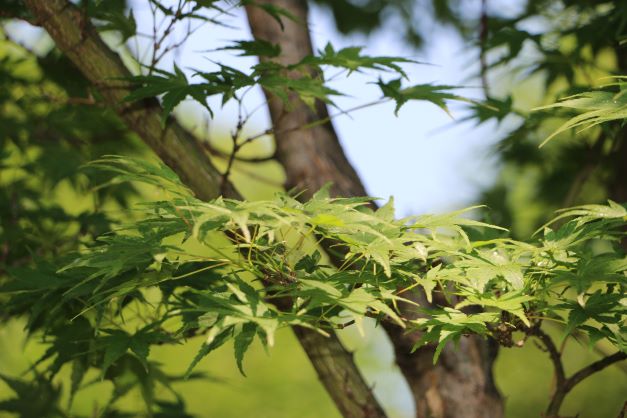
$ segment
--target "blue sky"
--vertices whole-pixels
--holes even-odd
[[[347,156],[356,168],[370,195],[385,198],[394,195],[398,216],[457,209],[475,203],[481,189],[492,184],[498,172],[498,161],[491,149],[501,134],[495,123],[490,123],[477,127],[470,123],[456,123],[464,117],[463,106],[451,104],[452,118],[431,103],[409,102],[394,116],[394,103],[389,102],[337,117],[333,121]],[[322,48],[330,41],[337,49],[346,46],[363,46],[365,54],[408,57],[429,65],[413,64],[405,66],[411,84],[430,83],[463,86],[457,93],[466,97],[483,98],[478,80],[470,78],[478,69],[478,51],[468,48],[454,32],[434,26],[428,29],[427,47],[418,52],[405,45],[395,31],[393,23],[369,37],[362,35],[346,37],[336,31],[330,13],[318,7],[312,7],[310,14],[310,28],[315,48]],[[159,66],[171,72],[173,60],[191,76],[194,69],[211,70],[213,60],[244,70],[257,63],[253,57],[238,57],[231,51],[214,51],[236,40],[251,39],[243,11],[235,9],[233,17],[227,19],[228,27],[208,24],[196,31],[182,48],[166,57]],[[333,82],[333,86],[347,95],[334,100],[340,109],[345,110],[380,98],[379,89],[371,84],[380,74],[354,74],[347,78],[341,77]],[[224,135],[236,124],[237,108],[234,104],[221,108],[215,100],[211,106],[216,111],[208,134],[213,137]],[[135,0],[133,8],[140,32],[151,33],[152,23],[147,2]],[[269,127],[269,115],[262,105],[250,120],[247,132],[258,133]],[[18,23],[13,25],[12,34],[28,44],[39,38],[41,31]],[[201,125],[207,116],[200,107],[189,102],[181,104],[177,110],[179,115],[193,114]],[[247,108],[252,109],[264,102],[260,88],[247,94]],[[139,51],[145,51],[147,46],[140,38]],[[39,41],[39,46],[44,50],[50,42]],[[114,38],[109,37],[110,43],[119,44]],[[136,45],[131,40],[130,48],[135,51]],[[476,13],[469,7],[468,13]]]
[[[429,103],[413,102],[404,106],[396,118],[393,103],[387,103],[364,109],[333,119],[346,153],[360,175],[370,195],[386,198],[394,195],[398,216],[455,209],[473,204],[481,188],[491,184],[496,174],[496,158],[492,155],[491,146],[497,137],[495,124],[476,127],[469,123],[459,124],[442,110]],[[468,49],[454,33],[443,29],[431,28],[427,48],[419,53],[405,45],[393,31],[393,25],[370,36],[342,36],[336,31],[330,14],[318,7],[313,7],[310,14],[310,27],[315,48],[323,48],[329,41],[337,48],[348,46],[364,46],[364,53],[371,55],[387,55],[409,57],[430,65],[409,64],[405,68],[412,84],[429,83],[467,86],[458,93],[464,96],[482,98],[479,82],[468,78],[477,71],[477,51]],[[248,57],[236,57],[232,51],[212,51],[233,41],[251,38],[243,13],[237,13],[227,21],[230,27],[208,25],[195,32],[184,47],[160,64],[165,70],[172,70],[172,59],[191,75],[194,69],[208,69],[213,65],[209,60],[217,61],[245,70],[256,63],[255,59]],[[341,77],[333,82],[333,86],[347,95],[334,100],[339,108],[345,110],[378,99],[380,95],[378,88],[368,83],[375,80],[378,74],[369,73]],[[210,136],[216,136],[227,132],[236,124],[237,106],[228,106],[217,111],[211,125]],[[136,17],[141,32],[150,33],[152,24],[149,11],[144,2],[137,2]],[[269,127],[269,116],[263,108],[250,119],[249,132],[260,132]],[[259,89],[247,94],[247,105],[250,110],[264,101]],[[463,107],[453,104],[451,113],[456,120],[464,117]],[[202,110],[190,104],[182,104],[178,110],[184,112]],[[219,109],[219,104],[214,102],[213,109]]]

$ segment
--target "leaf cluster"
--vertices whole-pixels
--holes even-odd
[[[123,157],[107,157],[93,162],[99,169],[112,171],[126,180],[162,185],[171,197],[165,200],[141,203],[136,209],[140,220],[106,234],[59,265],[9,270],[10,279],[0,286],[8,312],[28,314],[30,332],[43,332],[51,345],[40,361],[53,376],[67,362],[78,368],[72,391],[78,390],[85,369],[94,367],[115,383],[120,366],[134,372],[149,404],[154,383],[168,383],[149,361],[150,345],[177,343],[197,334],[204,337],[198,352],[187,369],[187,377],[207,354],[232,339],[235,360],[243,374],[245,353],[255,339],[265,346],[273,346],[277,329],[287,326],[308,327],[324,335],[333,329],[353,325],[360,329],[366,317],[391,322],[423,336],[415,346],[436,342],[435,361],[445,345],[471,333],[495,339],[506,346],[512,342],[502,338],[503,330],[528,332],[543,319],[565,323],[565,335],[586,336],[592,345],[602,338],[624,352],[625,308],[618,302],[624,293],[627,260],[619,241],[625,237],[626,207],[613,203],[583,206],[563,211],[530,242],[519,242],[506,237],[480,239],[481,231],[497,228],[465,216],[467,211],[394,219],[392,200],[376,211],[369,207],[370,198],[331,198],[325,188],[305,203],[281,193],[273,200],[250,202],[219,198],[205,203],[193,197],[167,168]],[[338,269],[327,264],[315,245],[321,240],[329,240],[344,262]],[[431,303],[419,305],[408,295],[420,286]],[[206,249],[193,255],[185,248],[194,241]],[[120,382],[119,397],[129,388]],[[400,305],[410,306],[401,314]]]

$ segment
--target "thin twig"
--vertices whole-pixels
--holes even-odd
[[[487,4],[487,0],[482,0],[481,6],[480,33],[480,54],[481,76],[481,80],[486,100],[489,98],[489,87],[487,77],[487,72],[488,68],[486,56],[486,47],[489,28],[488,21]]]
[[[241,162],[252,163],[259,163],[271,161],[276,159],[276,151],[270,155],[259,157],[246,157],[235,155],[234,159]],[[209,154],[215,157],[226,159],[230,158],[232,153],[228,153],[223,151],[216,148],[206,141],[201,141],[201,145],[206,149]]]
[[[365,104],[359,105],[344,111],[342,111],[314,121],[304,125],[300,125],[276,131],[273,129],[267,129],[251,136],[245,139],[241,144],[244,145],[264,136],[271,135],[279,135],[295,131],[313,128],[317,126],[326,124],[339,116],[348,115],[355,111],[387,102],[392,99],[387,98],[383,98]]]
[[[242,115],[242,110],[241,101],[237,100],[239,101],[238,112],[238,121],[235,130],[231,133],[231,138],[233,146],[231,153],[228,157],[227,164],[225,171],[222,176],[222,180],[221,189],[226,187],[228,183],[230,174],[237,154],[241,147],[246,144],[246,141],[243,143],[238,142],[241,132],[243,128],[247,121]]]

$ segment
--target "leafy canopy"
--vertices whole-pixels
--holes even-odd
[[[95,161],[91,166],[121,174],[123,179],[161,185],[166,199],[138,204],[140,220],[105,234],[59,269],[15,269],[9,272],[13,279],[0,288],[3,293],[12,295],[6,308],[16,313],[28,306],[27,301],[40,301],[30,315],[32,329],[42,327],[55,336],[53,311],[73,318],[74,328],[55,338],[45,357],[54,359],[52,372],[81,354],[83,344],[90,344],[103,355],[100,367],[104,376],[115,361],[130,354],[147,366],[150,345],[174,342],[192,333],[206,335],[197,355],[191,362],[187,375],[206,354],[233,338],[237,363],[242,371],[244,354],[256,336],[264,345],[273,346],[276,329],[286,326],[305,326],[323,334],[348,322],[360,328],[365,316],[395,323],[411,332],[425,331],[419,345],[437,341],[436,359],[444,344],[471,333],[498,338],[504,324],[508,331],[529,329],[542,318],[565,323],[567,334],[586,334],[592,343],[605,338],[620,350],[625,350],[622,299],[627,261],[618,244],[623,235],[627,209],[611,201],[606,205],[588,205],[564,211],[531,242],[520,242],[505,237],[479,240],[468,237],[495,227],[462,216],[465,211],[441,215],[426,215],[395,220],[391,201],[376,211],[369,208],[370,198],[331,198],[324,189],[304,203],[282,193],[273,200],[250,202],[219,198],[206,203],[193,197],[168,168],[122,157],[108,157]],[[334,241],[333,249],[344,256],[340,269],[329,266],[313,244],[323,239]],[[402,293],[416,286],[424,288],[429,301],[445,299],[453,304],[428,308],[404,298]],[[124,314],[136,304],[144,311],[141,321],[124,321]],[[413,319],[400,316],[398,305],[411,304],[417,316]],[[184,248],[193,240],[208,250],[193,256]],[[87,334],[91,343],[71,344],[66,339],[79,340]],[[468,306],[479,306],[480,310],[467,310]],[[227,238],[216,237],[217,232],[225,233]]]
[[[207,202],[197,200],[168,167],[129,157],[97,157],[119,151],[119,144],[102,141],[101,132],[115,128],[115,135],[128,135],[111,113],[43,102],[39,88],[62,96],[88,96],[89,87],[68,63],[53,54],[40,59],[41,67],[55,68],[34,81],[18,72],[22,57],[1,60],[2,80],[13,88],[0,90],[0,98],[13,109],[0,115],[7,140],[3,147],[3,170],[32,172],[47,189],[66,179],[79,189],[84,178],[77,167],[88,161],[99,200],[116,202],[132,222],[120,224],[98,211],[72,215],[42,197],[23,174],[2,189],[2,237],[12,242],[6,259],[28,261],[4,264],[0,287],[3,319],[25,317],[27,331],[42,338],[47,350],[32,368],[35,378],[27,381],[0,375],[17,397],[0,402],[0,409],[34,416],[61,415],[59,389],[50,382],[65,366],[71,367],[70,398],[93,382],[86,380],[90,369],[113,384],[114,391],[103,412],[116,416],[116,403],[135,386],[139,387],[148,411],[163,416],[184,416],[184,403],[171,384],[181,379],[202,377],[193,368],[215,349],[232,340],[236,365],[244,374],[246,351],[255,340],[272,347],[279,327],[303,326],[325,335],[334,329],[354,326],[361,330],[365,318],[388,321],[422,337],[415,347],[435,343],[435,362],[444,346],[473,333],[509,346],[515,344],[512,332],[532,333],[545,320],[564,324],[563,337],[586,337],[590,345],[602,340],[625,353],[624,295],[627,263],[621,241],[625,239],[626,206],[614,202],[563,209],[528,241],[511,240],[504,229],[472,219],[478,207],[451,213],[394,219],[393,200],[373,211],[371,198],[331,198],[325,188],[305,203],[284,192],[269,200],[251,202],[220,198]],[[313,107],[317,100],[333,105],[332,97],[341,94],[321,76],[329,66],[347,72],[366,71],[393,78],[376,80],[383,99],[395,100],[397,112],[408,100],[427,100],[444,109],[449,100],[469,101],[452,93],[454,86],[425,84],[403,85],[406,75],[402,66],[414,62],[403,57],[370,57],[356,46],[337,50],[330,44],[316,54],[286,65],[268,60],[243,71],[218,63],[215,71],[196,70],[190,78],[176,65],[170,73],[148,62],[142,73],[130,79],[134,87],[126,102],[160,97],[164,122],[177,105],[190,97],[212,112],[208,99],[217,95],[223,104],[235,99],[240,105],[247,90],[259,85],[286,102],[294,94]],[[624,76],[604,89],[577,93],[542,110],[566,110],[571,118],[554,133],[625,119]],[[184,376],[168,376],[150,357],[151,346],[178,343],[199,334],[203,339]],[[102,31],[116,31],[124,42],[137,34],[134,15],[117,2],[88,2],[88,12]],[[507,46],[511,53],[495,66],[513,58],[528,40],[543,48],[542,37],[503,25],[486,44],[487,49]],[[182,2],[188,7],[178,12],[152,0],[150,4],[174,23],[184,19],[221,22],[200,12],[205,9],[228,14],[213,1]],[[239,40],[223,48],[267,60],[281,55],[280,47],[262,40]],[[510,98],[473,106],[477,119],[502,118],[513,110]],[[128,195],[136,196],[139,182],[157,189],[161,199],[129,207]],[[30,132],[33,126],[43,126],[56,141],[53,146]],[[330,256],[341,261],[336,268],[318,249],[321,241],[331,242]],[[406,296],[414,289],[421,288],[428,303],[418,304]],[[155,398],[155,387],[164,386],[174,397],[174,402]],[[291,17],[285,11],[261,4],[277,21]],[[77,157],[72,146],[87,139],[93,146]],[[78,224],[78,233],[60,232],[50,224],[66,229]],[[80,86],[68,84],[68,74],[74,75]],[[13,203],[16,189],[23,194]]]

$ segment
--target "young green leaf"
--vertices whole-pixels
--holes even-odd
[[[252,342],[257,332],[257,324],[248,322],[244,324],[240,332],[235,335],[234,342],[234,352],[237,365],[240,372],[243,376],[247,376],[246,375],[243,368],[243,359],[244,355],[248,349]]]

